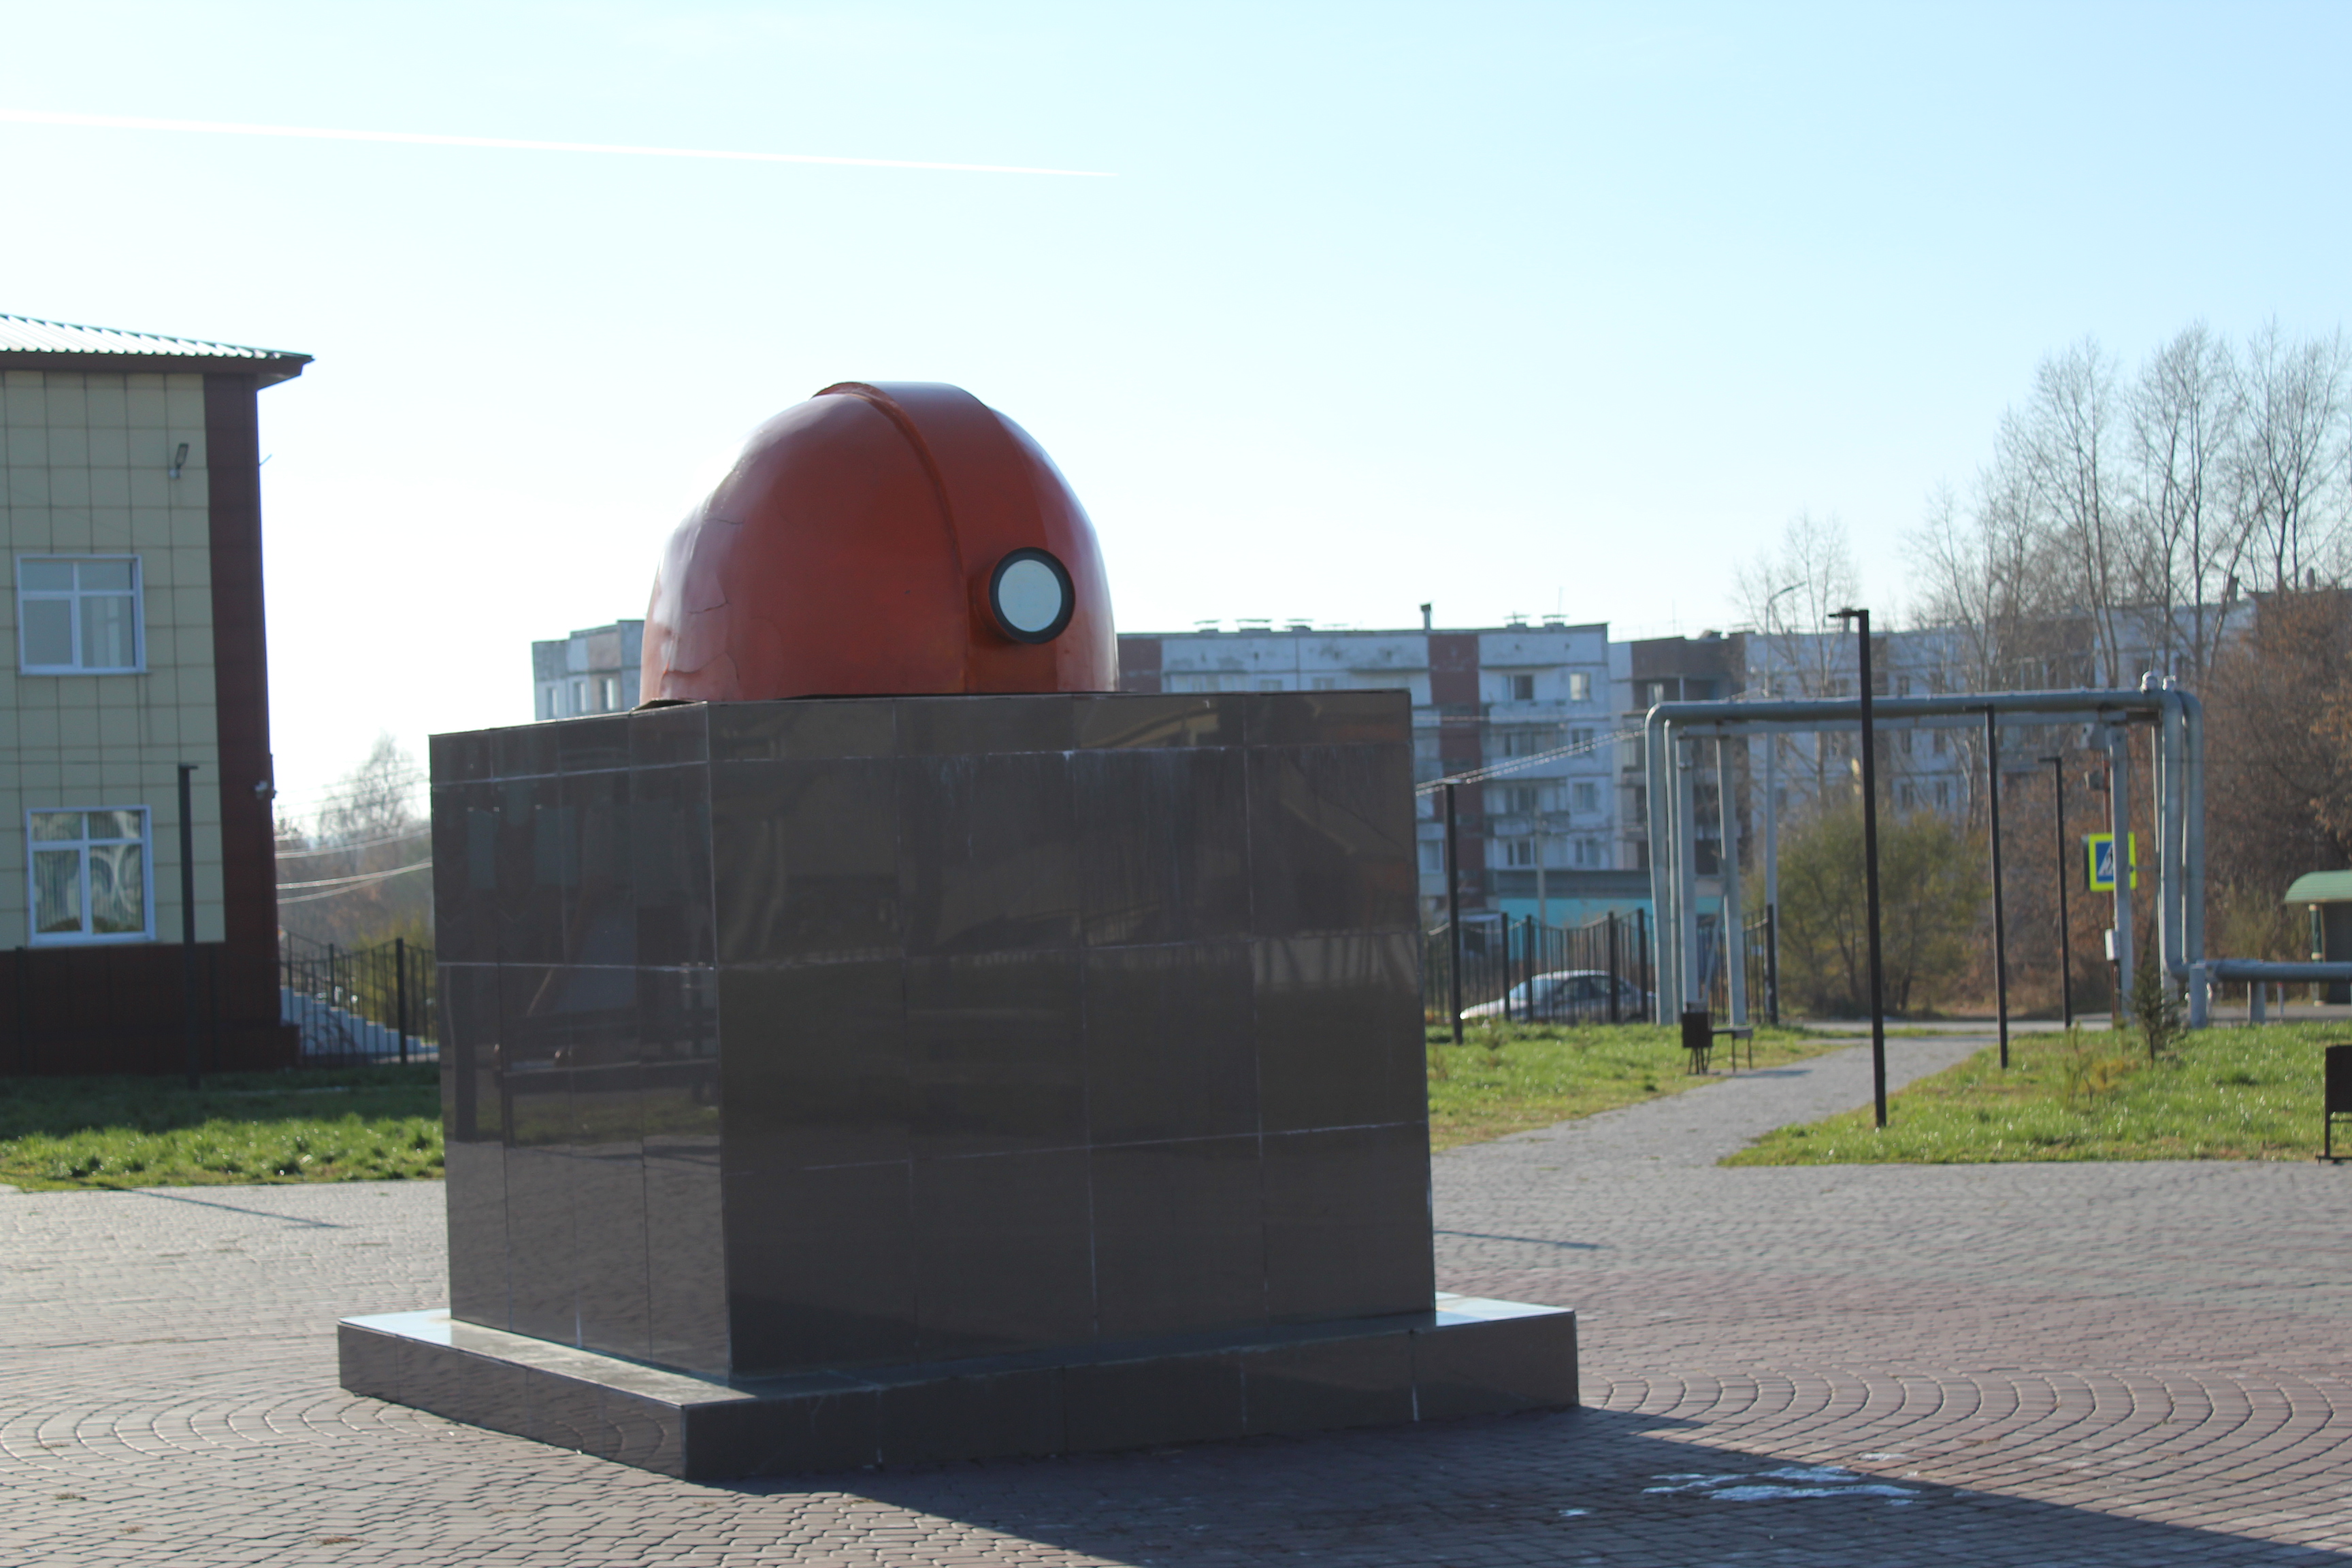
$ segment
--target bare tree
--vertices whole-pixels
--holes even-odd
[[[2044,360],[2036,371],[2034,395],[2025,408],[2004,416],[2000,459],[2017,471],[2006,477],[2005,487],[2038,510],[2051,565],[2061,570],[2074,603],[2090,620],[2095,680],[2120,684],[2123,647],[2116,614],[2124,597],[2124,564],[2116,499],[2117,465],[2114,363],[2094,339],[2088,338]]]
[[[1828,693],[1838,678],[1833,648],[1824,648],[1816,634],[1828,625],[1832,611],[1853,603],[1859,591],[1846,530],[1835,514],[1818,519],[1809,511],[1800,511],[1786,521],[1780,542],[1736,570],[1736,593],[1744,618],[1769,647],[1765,666],[1776,680],[1776,694],[1814,696]],[[1783,679],[1790,689],[1779,689]]]
[[[1821,519],[1802,510],[1786,521],[1780,542],[1736,570],[1736,593],[1746,620],[1753,629],[1748,637],[1751,666],[1761,665],[1765,696],[1816,697],[1838,694],[1842,681],[1852,680],[1853,658],[1843,637],[1825,632],[1832,610],[1854,604],[1860,594],[1845,526],[1834,514]],[[1793,746],[1790,737],[1774,736],[1765,743],[1777,748],[1776,766],[1786,767],[1793,755],[1814,773],[1813,795],[1819,795],[1826,783],[1829,750],[1819,737]]]
[[[2032,658],[2031,635],[2047,606],[2042,601],[2035,564],[2039,547],[2033,472],[2028,466],[2010,465],[1989,468],[1979,476],[1978,501],[1964,512],[1948,486],[1940,486],[1930,497],[1925,520],[1910,537],[1916,589],[1908,618],[1915,626],[1946,628],[1956,634],[1951,666],[1944,673],[1948,688],[1959,690],[1993,690],[2036,682],[2021,679]]]
[[[2225,618],[2215,610],[2242,570],[2248,537],[2243,513],[2231,504],[2243,402],[2230,349],[2199,321],[2154,352],[2143,366],[2128,397],[2133,523],[2128,576],[2132,600],[2142,609],[2141,642],[2187,668],[2174,670],[2200,682],[2210,668]]]
[[[281,818],[278,832],[280,927],[305,940],[352,947],[401,936],[424,941],[430,931],[431,878],[419,867],[428,859],[428,833],[421,804],[423,779],[415,759],[387,732],[378,737],[366,758],[334,784],[311,814],[308,832],[295,820]]]
[[[2304,585],[2305,573],[2326,555],[2343,521],[2347,472],[2342,434],[2352,360],[2341,331],[2298,343],[2288,343],[2273,319],[2248,344],[2242,367],[2245,426],[2240,468],[2250,526],[2257,534],[2273,592]]]

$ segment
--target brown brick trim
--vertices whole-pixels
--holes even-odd
[[[215,675],[219,763],[216,778],[196,781],[219,794],[224,868],[225,945],[230,953],[276,958],[277,943],[273,821],[268,799],[256,788],[271,778],[268,701],[258,473],[257,375],[213,374],[205,376]],[[223,996],[233,1016],[258,1007],[274,1016],[274,994],[269,997]],[[239,976],[260,973],[250,965],[237,965]]]

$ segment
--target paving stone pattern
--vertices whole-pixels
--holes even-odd
[[[1906,1564],[2305,1563],[2352,1560],[2347,1247],[2352,1172],[2300,1163],[1724,1170],[1707,1162],[1764,1127],[1867,1100],[1866,1052],[1859,1050],[1438,1158],[1439,1279],[1445,1289],[1579,1306],[1589,1407],[1574,1412],[1061,1460],[942,1467],[719,1487],[683,1484],[344,1394],[336,1385],[332,1324],[338,1315],[435,1305],[443,1292],[441,1189],[432,1184],[0,1195],[0,1564]],[[1891,1041],[1897,1079],[1943,1064],[1972,1041]]]

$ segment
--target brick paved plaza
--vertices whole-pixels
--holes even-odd
[[[2352,1301],[2347,1294],[2352,1172],[2303,1163],[1718,1170],[1709,1162],[1764,1127],[1867,1100],[1866,1065],[1856,1051],[1437,1159],[1438,1277],[1444,1289],[1579,1307],[1589,1408],[1572,1412],[1075,1459],[947,1467],[720,1486],[684,1484],[344,1394],[335,1384],[335,1318],[441,1302],[441,1192],[425,1184],[0,1196],[0,1563],[864,1563],[1862,1564],[2302,1563],[2352,1558]],[[1896,1039],[1889,1049],[1905,1078],[1956,1059],[1970,1041]]]

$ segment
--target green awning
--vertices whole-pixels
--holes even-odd
[[[2297,879],[2289,889],[2283,902],[2291,905],[2352,901],[2352,870],[2308,873]]]

